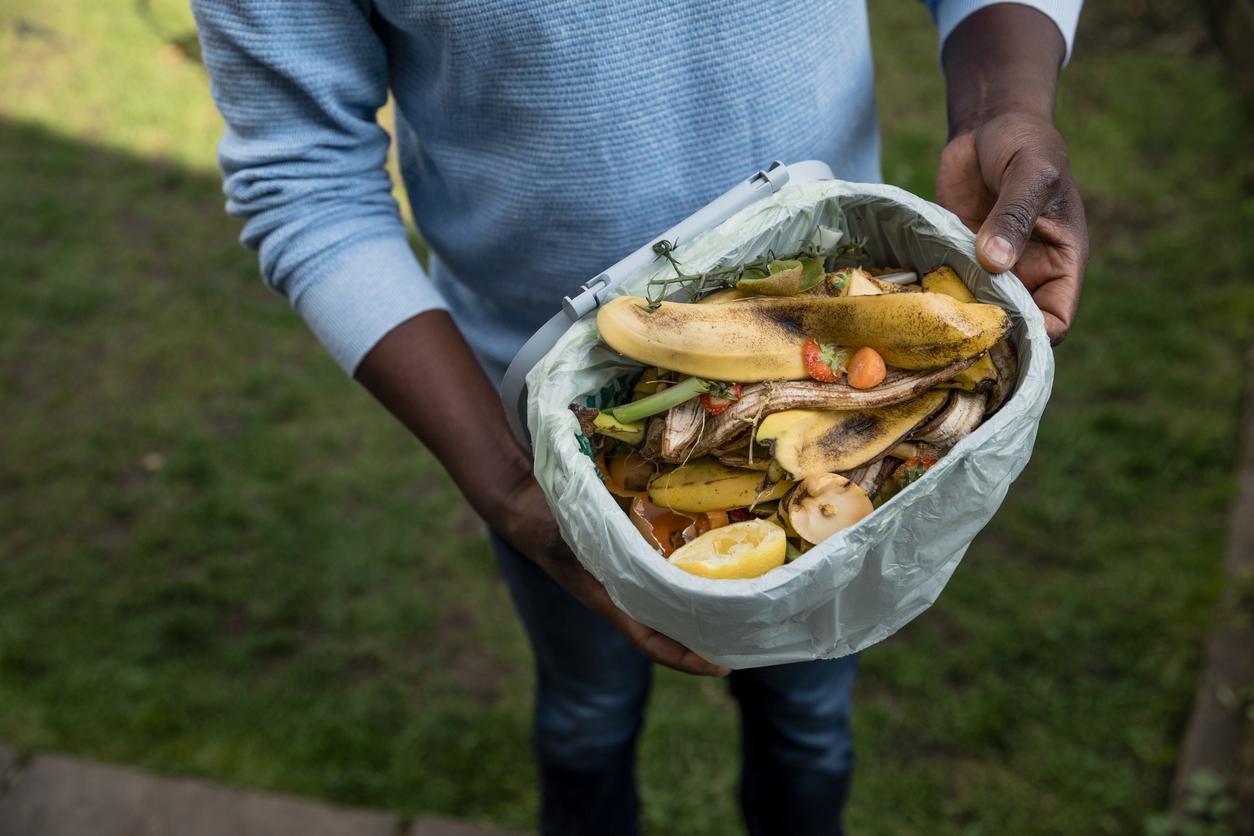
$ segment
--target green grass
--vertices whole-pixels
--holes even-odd
[[[527,650],[481,531],[435,463],[334,367],[282,301],[261,288],[252,256],[236,246],[237,223],[225,218],[212,153],[218,130],[203,73],[188,53],[189,20],[180,3],[70,2],[0,4],[0,475],[0,740],[399,811],[432,811],[527,827],[536,810],[528,737],[531,679]],[[855,724],[860,763],[849,815],[857,834],[1130,833],[1161,806],[1201,660],[1200,647],[1217,594],[1241,391],[1241,359],[1252,319],[1248,113],[1203,44],[1187,4],[1155,17],[1129,0],[1093,6],[1063,87],[1060,117],[1089,210],[1094,251],[1084,303],[1071,338],[1058,352],[1058,378],[1032,463],[935,608],[864,657]],[[660,674],[643,745],[641,778],[650,832],[719,835],[736,831],[734,710],[721,683]],[[933,32],[915,3],[873,3],[887,179],[927,196],[945,133]]]

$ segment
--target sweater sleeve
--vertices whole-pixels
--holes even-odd
[[[410,249],[385,166],[389,138],[375,119],[387,96],[387,58],[363,0],[310,0],[296,4],[267,0],[192,0],[214,99],[227,124],[218,151],[229,213],[246,219],[240,240],[259,252],[261,272],[268,285],[287,298],[339,364],[351,375],[363,356],[389,330],[419,312],[446,306]]]
[[[997,4],[1005,0],[924,0],[938,26],[941,52],[948,37],[960,23],[973,13],[985,7]],[[1083,0],[1016,0],[1017,4],[1035,8],[1053,21],[1064,38],[1066,46],[1064,66],[1069,59]]]

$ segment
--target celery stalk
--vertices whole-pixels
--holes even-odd
[[[715,388],[715,384],[710,381],[695,377],[689,377],[681,382],[634,402],[605,410],[617,421],[631,423],[669,410]]]

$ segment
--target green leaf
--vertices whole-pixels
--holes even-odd
[[[803,272],[800,288],[802,292],[809,290],[816,286],[824,280],[826,274],[824,267],[824,259],[820,256],[802,260]]]
[[[798,260],[776,260],[769,263],[768,268],[769,274],[766,278],[756,279],[742,279],[735,284],[737,288],[751,293],[776,296],[791,296],[801,292],[804,273],[802,262]]]
[[[829,290],[833,293],[839,295],[843,295],[852,277],[852,269],[847,269],[836,272],[828,282]]]
[[[820,347],[820,359],[825,363],[839,376],[840,372],[846,371],[852,354],[852,350],[838,347],[834,344],[822,343]]]
[[[903,488],[911,484],[925,474],[929,467],[922,464],[916,464],[909,467],[900,469],[895,475],[900,481]]]

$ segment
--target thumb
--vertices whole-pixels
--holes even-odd
[[[977,256],[982,266],[991,272],[1004,272],[1011,269],[1019,260],[1030,238],[1037,219],[1047,206],[1060,180],[1059,171],[1048,163],[1037,161],[1032,162],[1015,160],[1006,170],[1001,183],[997,200],[977,235],[976,248]]]

